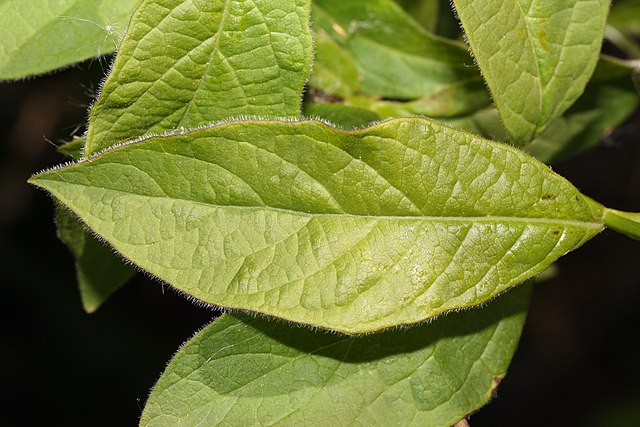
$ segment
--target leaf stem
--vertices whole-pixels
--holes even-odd
[[[633,239],[640,240],[640,213],[634,213],[615,210],[616,209],[604,208],[604,222],[606,226]]]

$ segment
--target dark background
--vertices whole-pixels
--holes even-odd
[[[44,193],[28,186],[26,181],[31,174],[66,160],[55,152],[55,146],[82,132],[88,106],[107,67],[104,60],[93,60],[52,75],[20,82],[0,83],[0,241],[2,297],[2,347],[0,357],[4,425],[126,426],[135,425],[149,390],[178,346],[217,314],[192,305],[183,298],[140,275],[113,296],[96,314],[88,315],[81,308],[71,254],[56,237],[51,199]],[[560,260],[556,278],[537,286],[520,347],[494,401],[470,419],[471,426],[640,426],[640,307],[640,243],[607,230],[580,249]],[[611,207],[640,212],[640,111],[591,151],[553,166],[555,170],[573,182],[580,190]]]

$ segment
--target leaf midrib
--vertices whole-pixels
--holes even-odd
[[[262,205],[251,206],[214,204],[191,199],[169,196],[158,196],[148,195],[103,187],[64,182],[71,186],[100,189],[130,196],[136,196],[149,199],[159,199],[167,201],[178,201],[191,203],[210,208],[248,210],[264,210],[283,213],[291,215],[312,218],[334,217],[373,220],[444,222],[458,222],[462,223],[473,222],[478,223],[503,222],[524,223],[545,225],[558,225],[597,230],[601,230],[604,226],[601,220],[587,221],[541,217],[523,217],[494,215],[478,216],[444,216],[422,215],[374,215],[345,213],[319,213],[299,211],[291,209]],[[49,180],[55,182],[61,182],[58,180]]]

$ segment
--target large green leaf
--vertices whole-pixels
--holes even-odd
[[[517,142],[525,144],[544,131],[549,123],[566,111],[582,93],[597,62],[609,7],[610,0],[558,0],[537,2],[530,0],[453,0],[472,50],[490,89],[505,126]]]
[[[313,4],[314,24],[335,40],[351,57],[361,75],[360,93],[396,99],[435,98],[454,87],[459,88],[458,96],[462,97],[461,104],[467,98],[477,103],[478,93],[467,94],[465,89],[468,85],[473,90],[481,82],[481,78],[464,46],[455,42],[435,36],[426,32],[391,0],[315,0]]]
[[[42,73],[95,56],[113,52],[123,35],[133,10],[140,1],[134,0],[96,0],[92,1],[80,0],[2,0],[0,4],[0,79],[13,79]]]
[[[397,330],[357,337],[332,334],[298,328],[288,328],[275,322],[241,316],[225,315],[207,327],[182,347],[157,383],[147,403],[141,421],[142,426],[250,425],[299,426],[412,426],[449,427],[487,402],[503,377],[516,347],[527,309],[530,286],[522,286],[482,308],[448,315],[430,323],[404,330]]]
[[[91,111],[85,154],[92,154],[119,142],[151,132],[162,132],[168,129],[196,127],[217,119],[245,115],[299,117],[300,94],[310,71],[312,55],[312,46],[309,24],[310,0],[147,0],[137,9],[101,95]]]
[[[155,27],[149,25],[158,19],[158,9],[163,10],[165,23],[161,28],[175,39],[197,28],[189,20],[197,15],[198,2],[179,0],[164,1],[161,5],[146,0],[133,18],[115,65],[126,63],[118,75],[111,77],[105,86],[101,101],[108,106],[113,105],[113,97],[117,95],[117,102],[132,106],[125,114],[125,120],[130,119],[143,111],[139,92],[116,89],[124,85],[132,86],[131,59],[127,55],[144,53],[144,44],[163,39]],[[70,248],[76,259],[76,268],[85,307],[88,311],[94,311],[102,301],[125,282],[134,271],[123,264],[119,258],[93,236],[69,213],[59,210],[57,214],[57,225],[64,225],[64,229],[59,229],[59,235]],[[286,116],[291,115],[297,117],[299,108],[302,85],[308,74],[308,66],[299,66],[299,73],[281,71],[280,79],[270,83],[271,90],[277,91],[280,84],[285,92],[291,87],[299,86],[297,96],[286,96],[284,104],[276,105],[270,96],[252,98],[250,105],[246,104],[246,114]],[[298,25],[290,25],[291,33],[282,31],[262,37],[260,43],[268,42],[266,46],[256,44],[256,31],[235,42],[234,49],[238,52],[259,48],[262,55],[273,61],[273,52],[269,50],[268,40],[275,39],[274,50],[283,46],[276,41],[296,37],[299,45],[310,46],[311,38],[308,29],[308,4],[300,16],[304,20]],[[226,95],[225,104],[217,108],[189,108],[183,112],[182,121],[197,123],[198,119],[203,124],[225,118],[229,115],[243,113],[241,108],[226,110],[222,108],[234,103],[244,106],[246,99],[245,89],[240,87]],[[176,123],[171,120],[156,121],[140,119],[136,123],[137,127],[110,134],[112,128],[107,130],[98,146],[87,145],[84,153],[90,155],[97,149],[105,148],[124,139],[152,131],[156,132],[170,130]],[[194,103],[209,97],[211,83],[227,77],[232,73],[243,73],[246,63],[240,62],[219,62],[207,66],[206,75],[202,75],[203,83],[190,88]],[[220,32],[220,25],[200,26],[200,38],[211,41],[225,36]],[[104,123],[114,119],[113,112],[109,107],[93,111],[91,123]],[[179,61],[174,64],[164,59],[161,63],[153,62],[155,66],[161,65],[171,67],[161,71],[170,76],[180,73],[185,64]],[[177,99],[166,97],[154,101],[152,105],[160,110],[172,111]],[[274,27],[274,31],[279,31],[283,25],[275,22],[284,19],[279,11],[264,20],[262,28]],[[255,2],[246,2],[238,3],[226,10],[228,17],[251,7]],[[203,45],[192,43],[191,50],[182,52],[185,57],[201,58]],[[297,58],[302,64],[310,62],[309,49],[303,52],[293,51],[293,56],[283,52],[282,56],[295,60],[295,53],[307,55]],[[302,2],[293,0],[286,0],[279,3],[282,10],[296,9]],[[219,11],[229,4],[223,0],[208,2],[210,8]],[[79,155],[78,140],[65,146],[68,154]],[[259,13],[265,2],[258,1],[252,15]],[[217,11],[200,18],[204,21],[218,16]],[[254,16],[243,25],[254,25],[256,20]],[[264,59],[259,56],[255,60]]]
[[[135,269],[124,263],[114,251],[89,232],[79,220],[69,211],[61,205],[57,204],[55,214],[55,221],[58,237],[70,250],[75,260],[76,277],[78,282],[83,307],[87,313],[93,313],[117,290],[125,284],[135,273]],[[82,159],[82,152],[85,139],[81,137],[77,137],[58,148],[59,152],[77,160]]]
[[[161,279],[205,302],[259,311],[287,319],[351,333],[366,332],[401,324],[417,322],[453,309],[477,305],[545,269],[554,260],[583,243],[603,229],[602,206],[590,205],[571,184],[519,150],[459,132],[428,119],[395,119],[361,131],[344,132],[318,122],[240,121],[175,135],[152,137],[114,149],[80,163],[35,176],[32,182],[50,191],[123,255]]]

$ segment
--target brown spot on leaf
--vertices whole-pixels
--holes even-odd
[[[541,196],[541,198],[542,200],[547,201],[553,200],[557,197],[555,195],[548,193]]]
[[[470,425],[467,419],[465,418],[454,425],[454,427],[470,427]]]
[[[494,400],[497,396],[497,394],[498,388],[503,378],[499,376],[494,376],[493,381],[491,392],[492,397]]]

